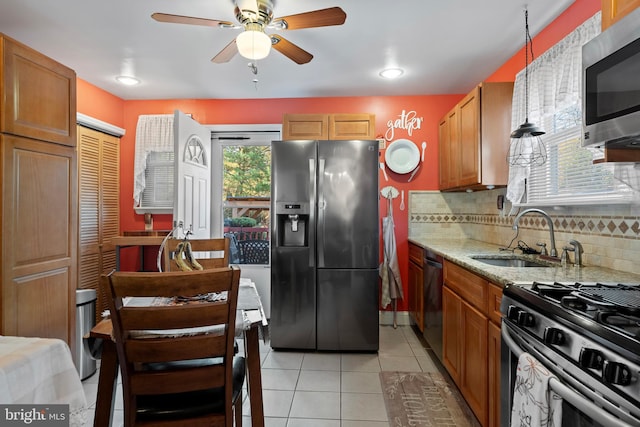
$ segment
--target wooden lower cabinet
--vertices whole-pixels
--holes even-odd
[[[488,425],[491,427],[500,427],[500,375],[501,353],[501,334],[500,325],[489,321],[488,328],[488,385],[489,389],[488,394],[489,399],[488,414]]]
[[[500,326],[491,320],[495,315],[495,307],[501,296],[501,289],[495,285],[461,267],[446,261],[444,267],[445,283],[443,290],[443,364],[449,373],[482,426],[499,426],[500,376]],[[464,294],[468,294],[471,299],[465,299]],[[474,289],[474,293],[468,293],[469,289]]]
[[[443,287],[442,297],[443,305],[443,364],[456,384],[460,384],[461,380],[461,347],[459,333],[461,320],[462,302],[461,298],[447,287]]]

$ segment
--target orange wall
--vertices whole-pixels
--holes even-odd
[[[340,113],[363,112],[376,114],[376,130],[379,136],[387,134],[389,121],[396,122],[403,112],[415,112],[416,116],[424,119],[419,129],[415,129],[410,136],[407,129],[396,129],[391,140],[402,138],[411,139],[419,148],[422,141],[427,141],[425,162],[411,183],[407,183],[408,175],[399,175],[387,170],[390,182],[385,182],[383,176],[379,174],[380,188],[390,184],[405,192],[405,204],[408,203],[408,190],[436,190],[438,185],[438,165],[437,122],[463,95],[427,95],[388,97],[297,98],[291,99],[223,100],[176,100],[124,101],[78,78],[78,111],[82,113],[124,128],[127,132],[121,141],[121,230],[144,230],[143,216],[134,214],[132,197],[135,132],[138,115],[144,114],[168,114],[177,109],[190,114],[201,124],[266,124],[281,123],[283,113]],[[600,9],[600,0],[577,0],[567,10],[534,38],[535,52],[543,52]],[[399,211],[400,198],[394,199],[394,216],[399,259],[405,294],[407,296],[408,262],[408,210]],[[524,66],[524,52],[521,50],[488,77],[487,81],[513,81],[516,75]],[[154,220],[154,229],[171,229],[171,215],[155,215]],[[135,268],[137,260],[135,251],[127,251],[122,263],[123,269]],[[380,215],[386,215],[386,204],[383,198],[380,204]],[[399,310],[406,310],[408,304],[404,301],[399,304]],[[384,162],[384,151],[380,159]]]

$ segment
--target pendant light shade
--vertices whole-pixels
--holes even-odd
[[[529,121],[529,98],[528,87],[529,79],[528,75],[529,55],[530,50],[533,61],[533,54],[532,41],[529,33],[528,20],[528,11],[525,9],[525,122],[510,134],[511,141],[507,161],[510,165],[515,166],[541,165],[545,163],[547,158],[546,150],[543,142],[539,136],[546,134],[542,129]]]

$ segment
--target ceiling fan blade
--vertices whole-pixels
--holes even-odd
[[[234,24],[230,22],[210,19],[193,17],[169,14],[161,13],[154,13],[150,16],[158,22],[173,23],[196,25],[216,27],[225,26],[229,26],[233,28]]]
[[[283,29],[287,29],[291,30],[326,26],[341,25],[346,21],[346,14],[339,6],[330,8],[312,11],[298,14],[275,18],[272,22],[273,25]]]
[[[216,56],[211,59],[212,62],[217,63],[224,63],[228,62],[235,56],[238,51],[235,37],[228,45],[219,52]]]
[[[299,64],[304,64],[310,62],[314,56],[308,52],[278,35],[271,35],[272,43],[272,47],[295,62]]]

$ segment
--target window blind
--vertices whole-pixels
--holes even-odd
[[[624,182],[616,178],[614,171],[614,165],[593,163],[594,154],[592,149],[582,147],[581,135],[583,130],[579,124],[566,129],[545,135],[542,139],[547,150],[548,158],[546,163],[540,166],[532,166],[527,186],[526,204],[535,205],[559,205],[621,203],[631,202],[633,197],[633,190]]]
[[[142,194],[140,207],[157,207],[155,208],[165,207],[172,208],[174,201],[174,152],[161,152],[153,151],[149,153],[145,170],[145,178],[146,184]]]

